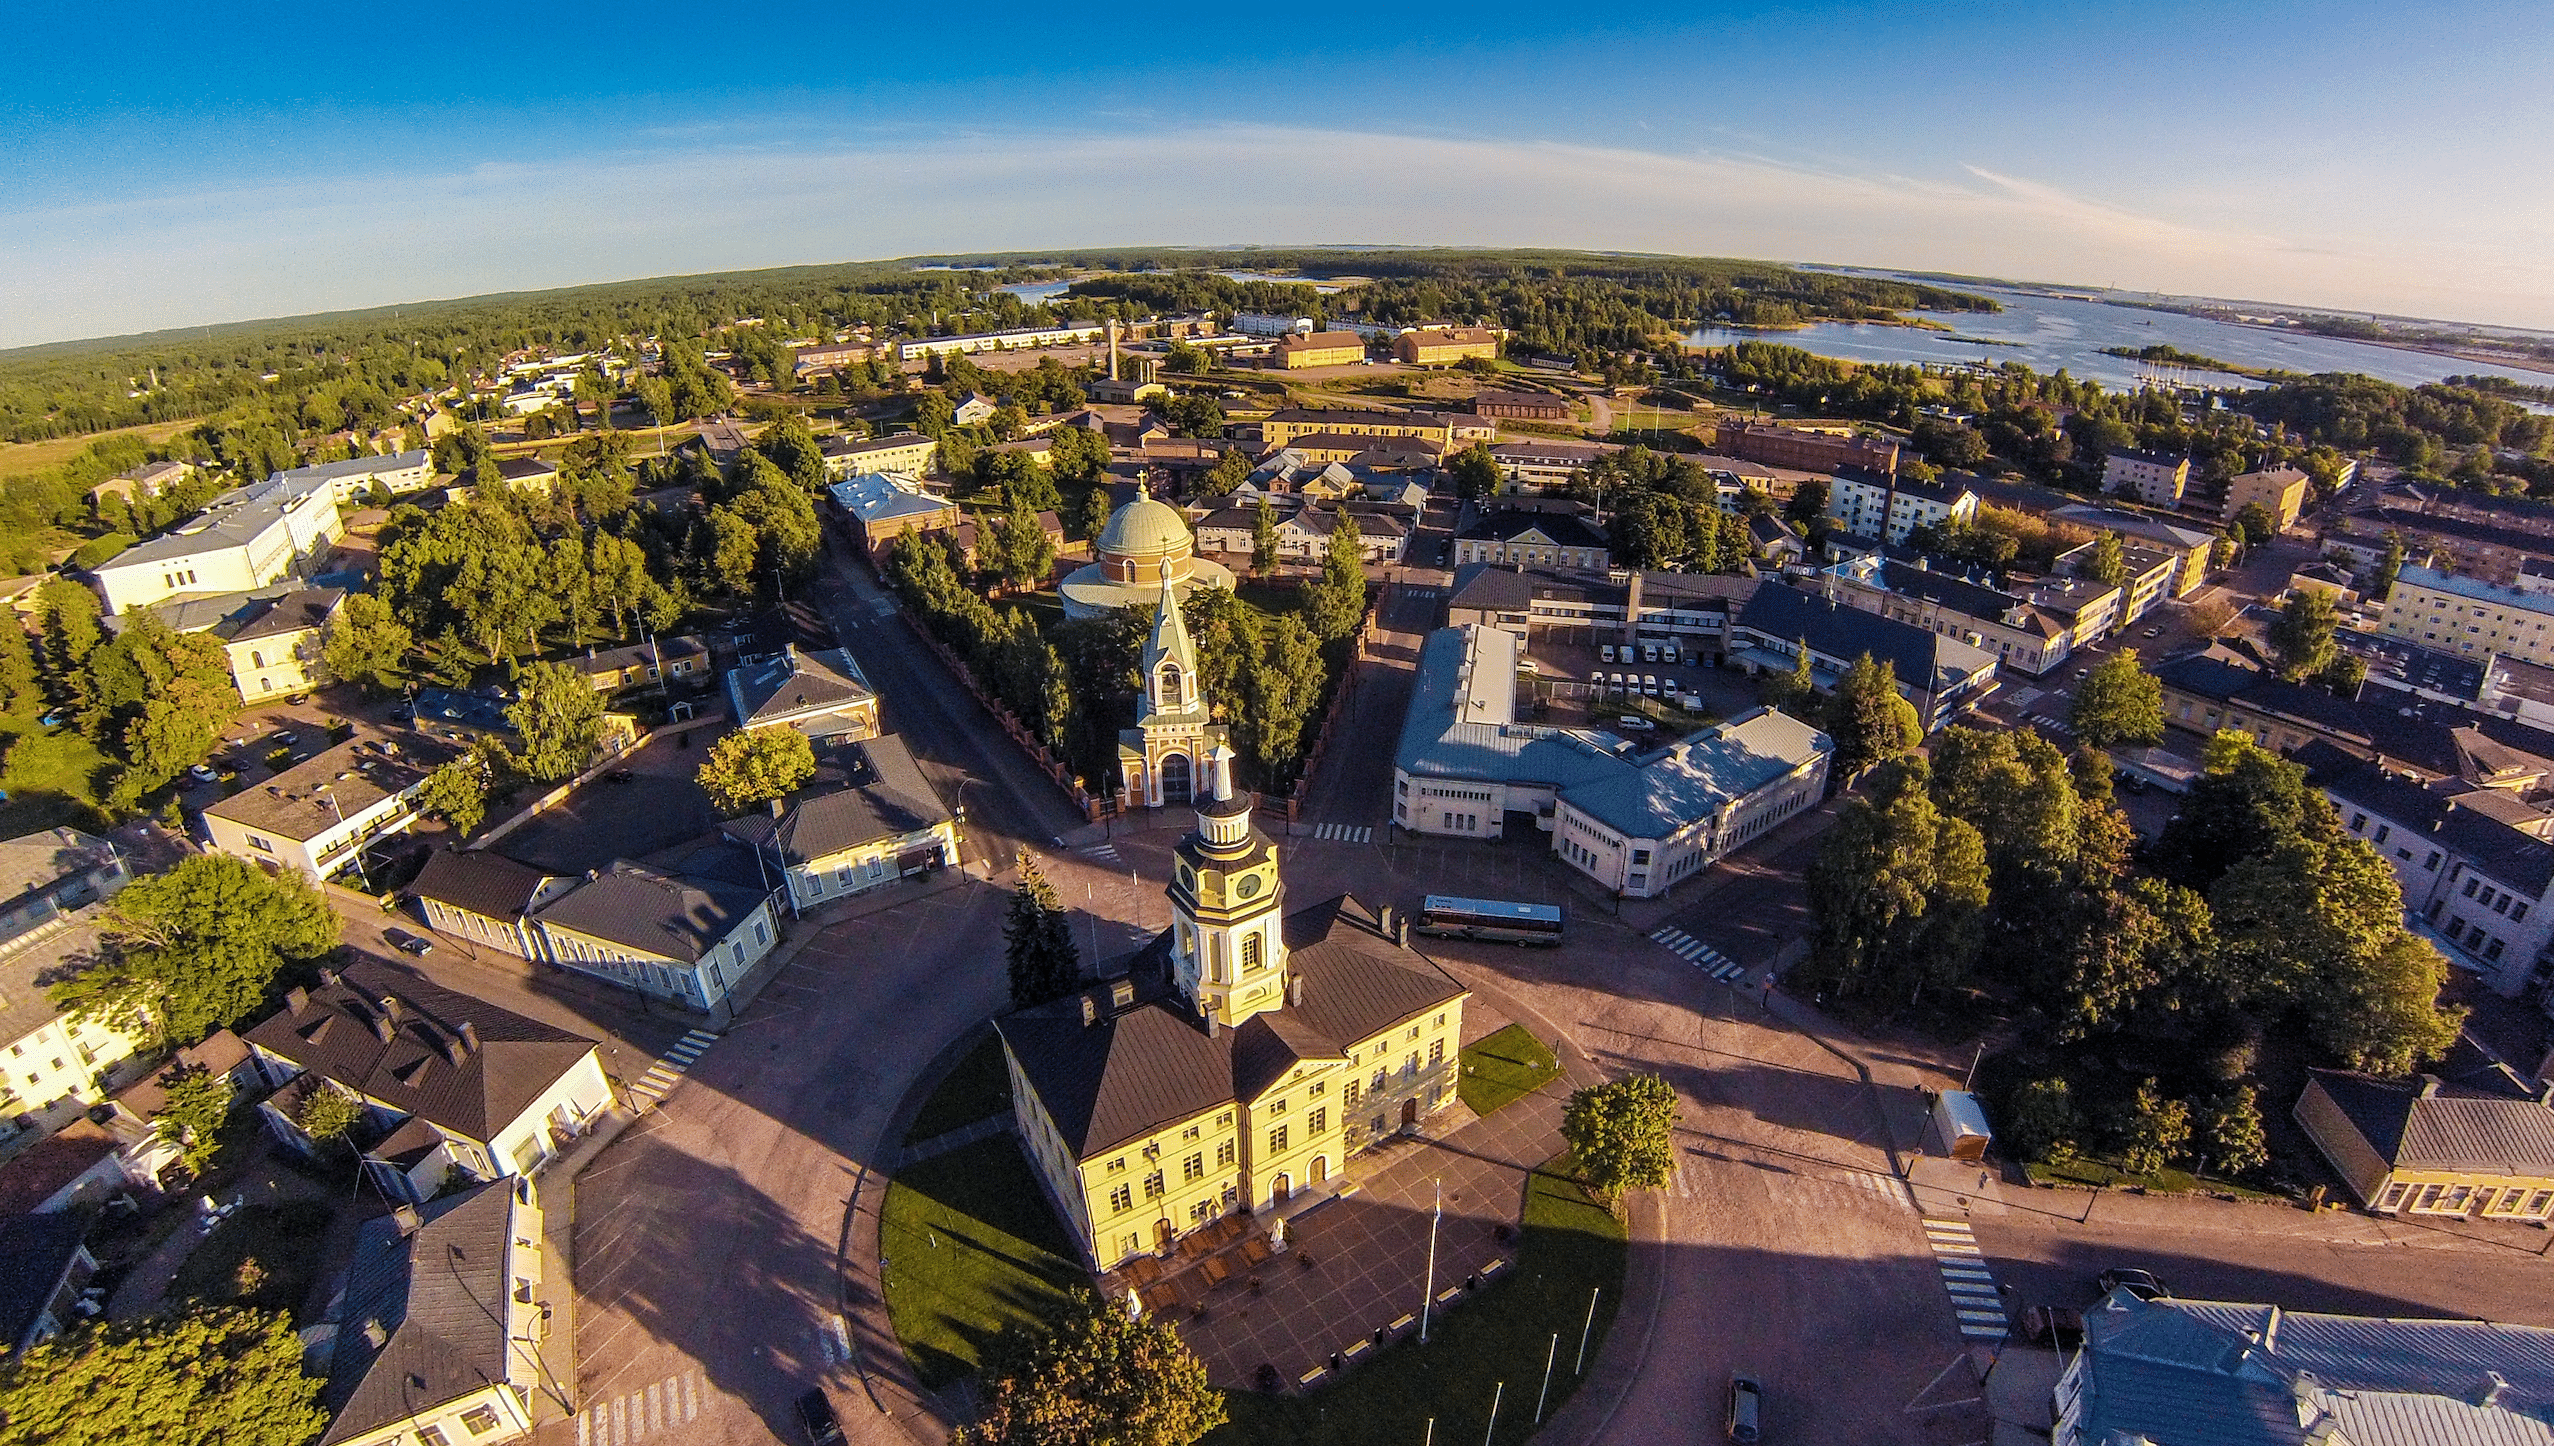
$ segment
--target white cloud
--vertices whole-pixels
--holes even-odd
[[[640,153],[123,200],[11,217],[13,259],[0,283],[0,344],[598,280],[928,252],[1116,244],[1351,243],[1554,246],[1794,259],[2042,279],[2554,326],[2554,284],[2520,226],[2410,236],[2398,230],[2280,236],[2253,225],[2120,205],[1973,165],[1954,178],[1856,174],[1720,153],[1678,155],[1560,144],[1238,126],[1114,134],[997,131],[817,151],[769,146]]]

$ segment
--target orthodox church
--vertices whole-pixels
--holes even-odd
[[[1419,1123],[1454,1100],[1466,987],[1406,944],[1406,924],[1345,894],[1289,913],[1275,845],[1254,826],[1249,802],[1231,787],[1232,750],[1218,737],[1204,739],[1204,774],[1194,829],[1175,850],[1171,927],[1075,995],[999,1017],[1023,1150],[1094,1267],[1107,1271],[1236,1211],[1265,1212],[1333,1184],[1344,1158]],[[1187,638],[1167,597],[1147,651],[1148,692],[1163,659],[1178,660]]]

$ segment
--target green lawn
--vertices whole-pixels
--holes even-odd
[[[2026,1166],[2026,1174],[2036,1183],[2111,1188],[2144,1188],[2152,1192],[2172,1194],[2202,1192],[2230,1193],[2244,1198],[2269,1200],[2283,1197],[2230,1181],[2169,1167],[2151,1176],[2135,1175],[2099,1160],[2079,1156],[2062,1164],[2037,1163]]]
[[[1586,1359],[1595,1361],[1619,1302],[1627,1255],[1627,1233],[1623,1222],[1587,1198],[1567,1175],[1574,1165],[1564,1156],[1549,1162],[1529,1179],[1521,1250],[1515,1268],[1470,1300],[1457,1302],[1433,1325],[1428,1346],[1407,1339],[1312,1395],[1268,1397],[1246,1392],[1227,1392],[1232,1421],[1204,1439],[1211,1446],[1363,1446],[1367,1443],[1420,1443],[1434,1419],[1436,1440],[1451,1443],[1485,1442],[1494,1390],[1505,1383],[1495,1431],[1484,1445],[1524,1443],[1535,1431],[1535,1400],[1555,1336],[1559,1351],[1543,1416],[1548,1420],[1580,1384],[1573,1368],[1593,1291],[1599,1291]]]
[[[889,1186],[881,1218],[884,1296],[895,1331],[924,1386],[936,1390],[975,1372],[1005,1325],[1048,1316],[1061,1304],[1066,1288],[1087,1280],[1015,1141],[1007,1133],[920,1163],[900,1172]]]
[[[0,771],[0,788],[9,796],[0,806],[0,836],[13,836],[63,824],[93,825],[99,787],[111,763],[77,728],[66,726],[48,732],[32,713],[0,716],[0,750],[5,750],[5,771]]]
[[[302,1305],[322,1264],[323,1242],[332,1212],[324,1202],[302,1200],[276,1204],[247,1204],[225,1220],[182,1262],[170,1291],[171,1298],[288,1311],[302,1324]]]
[[[1484,1117],[1532,1092],[1561,1073],[1552,1051],[1522,1026],[1513,1023],[1460,1050],[1461,1075],[1457,1090],[1464,1104]]]
[[[996,1115],[1007,1115],[1012,1108],[1007,1068],[1000,1039],[989,1034],[958,1063],[920,1110],[903,1138],[906,1145],[912,1145]]]

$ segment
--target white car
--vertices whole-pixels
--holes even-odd
[[[1639,732],[1653,731],[1656,726],[1650,719],[1636,715],[1620,715],[1617,720],[1618,726],[1626,731]]]

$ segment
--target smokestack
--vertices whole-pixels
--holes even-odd
[[[1119,327],[1116,319],[1112,317],[1106,321],[1108,357],[1108,379],[1114,382],[1120,380]]]
[[[457,1025],[457,1034],[466,1052],[475,1052],[481,1047],[474,1023],[464,1020]]]

